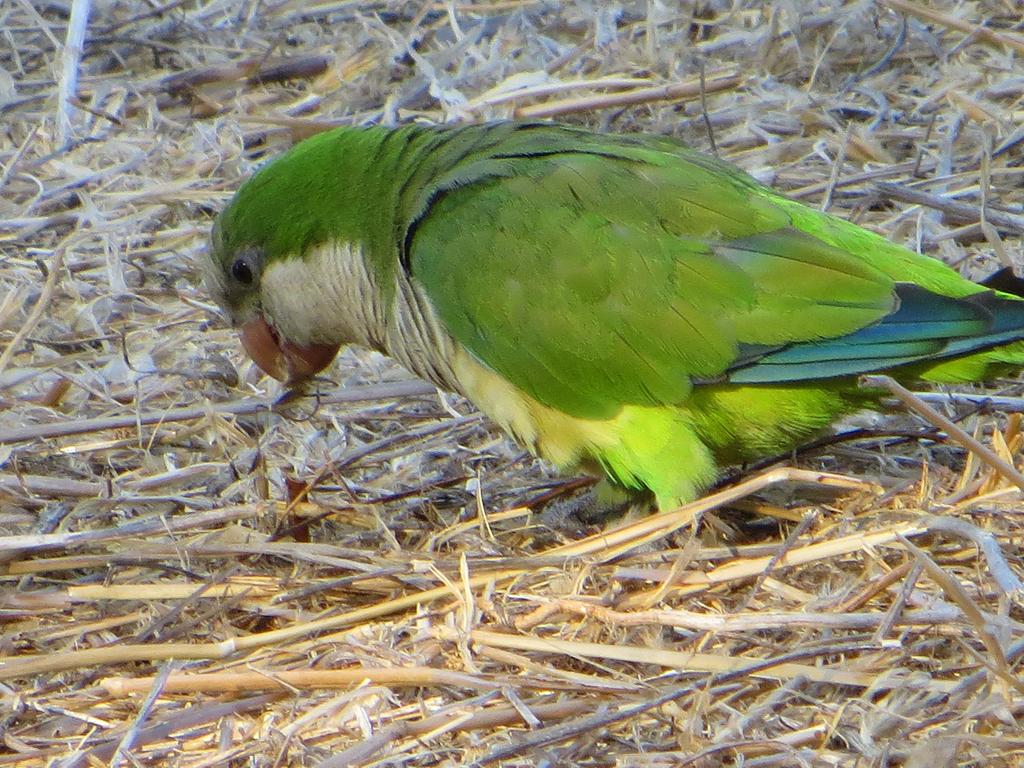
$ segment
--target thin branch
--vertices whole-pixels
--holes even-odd
[[[84,46],[85,35],[91,9],[91,0],[73,0],[66,37],[61,56],[61,72],[59,80],[58,105],[58,141],[60,146],[66,146],[72,139],[72,121],[71,114],[77,94],[79,68]]]
[[[863,376],[865,384],[872,387],[880,387],[886,389],[909,409],[937,428],[946,432],[950,438],[958,442],[968,450],[974,452],[978,458],[994,470],[1005,479],[1024,490],[1024,475],[1013,466],[1004,460],[952,421],[932,408],[889,376]]]
[[[886,197],[913,204],[920,205],[937,210],[959,223],[975,223],[981,220],[981,206],[959,202],[903,185],[886,182],[880,182],[875,185]],[[1024,235],[1024,216],[1018,215],[988,208],[983,217],[989,223],[1014,235]]]
[[[729,90],[739,85],[744,80],[738,75],[727,75],[701,82],[686,82],[663,86],[652,87],[572,99],[560,100],[515,109],[515,118],[548,118],[561,115],[614,107],[620,107],[659,101],[672,101],[702,96],[702,92],[706,94]]]
[[[929,7],[925,4],[914,3],[909,0],[881,0],[885,5],[923,20],[972,35],[990,44],[1005,46],[1013,49],[1019,54],[1024,54],[1024,39],[1017,35],[991,29],[982,25],[977,25],[960,19]]]
[[[278,406],[278,400],[245,398],[240,400],[219,404],[209,404],[121,416],[103,417],[65,422],[33,425],[0,430],[0,445],[38,439],[61,437],[107,430],[128,429],[139,426],[185,421],[203,418],[211,414],[222,415],[249,415],[261,412],[274,412]],[[431,395],[437,392],[436,387],[420,380],[401,381],[344,388],[317,398],[318,405],[330,405],[377,400],[388,400]]]
[[[1002,591],[1009,597],[1024,595],[1024,584],[1011,569],[994,535],[963,519],[945,516],[930,516],[926,519],[929,530],[942,532],[972,541],[979,549],[983,555],[993,578]]]
[[[4,372],[10,361],[43,316],[59,282],[63,269],[65,246],[57,249],[49,266],[46,281],[42,290],[28,317],[13,339],[7,346],[0,355],[0,376]],[[0,438],[0,444],[5,442]]]

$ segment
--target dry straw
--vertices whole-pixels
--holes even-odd
[[[0,11],[0,766],[430,765],[807,766],[1016,766],[1024,761],[1022,684],[1020,386],[1014,379],[954,392],[913,393],[888,381],[894,412],[755,471],[740,468],[707,500],[597,531],[554,514],[589,482],[555,475],[505,439],[463,401],[415,381],[381,357],[348,350],[315,396],[280,404],[276,387],[251,366],[197,284],[197,263],[212,216],[253,168],[297,140],[336,124],[420,119],[442,121],[553,117],[606,130],[650,130],[678,135],[796,196],[949,262],[974,278],[1020,262],[1024,214],[1024,31],[1014,2],[536,2],[38,3],[14,0]]]

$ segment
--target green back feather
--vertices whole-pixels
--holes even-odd
[[[562,127],[533,125],[514,129],[504,124],[500,142],[478,144],[475,152],[427,187],[426,201],[406,236],[411,272],[425,287],[450,332],[478,358],[543,403],[583,418],[608,418],[626,404],[678,404],[689,398],[693,383],[712,385],[739,368],[735,381],[794,381],[851,375],[940,357],[948,339],[981,338],[958,355],[1007,340],[986,334],[993,315],[987,311],[956,312],[957,300],[984,291],[941,263],[919,255],[853,225],[782,198],[732,167],[662,137],[601,136]],[[808,363],[767,378],[752,373],[755,362],[850,337],[899,313],[901,282],[925,288],[914,296],[916,313],[934,303],[943,323],[917,327],[905,322],[906,306],[885,346],[861,347],[865,360],[852,366],[849,352],[807,353]]]

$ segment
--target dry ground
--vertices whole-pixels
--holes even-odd
[[[266,411],[277,387],[251,366],[197,284],[196,265],[212,217],[255,166],[307,134],[341,122],[552,117],[610,130],[650,129],[681,136],[793,194],[981,276],[1020,257],[1024,217],[1024,24],[1013,0],[833,2],[304,2],[4,0],[0,4],[0,641],[0,766],[616,765],[621,766],[1007,766],[1024,764],[1022,661],[1021,475],[908,415],[863,422],[860,440],[831,444],[781,462],[806,473],[738,474],[767,490],[754,501],[733,485],[700,506],[626,525],[612,535],[549,525],[530,510],[578,490],[505,440],[465,402],[430,391],[378,356],[345,352],[319,402],[300,402],[284,415]],[[1007,462],[1021,449],[1019,381],[994,382],[995,408],[948,396],[937,406]],[[81,56],[64,43],[76,26],[85,30]]]

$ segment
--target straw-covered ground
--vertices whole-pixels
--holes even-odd
[[[1007,766],[1024,764],[1021,474],[1011,465],[1024,444],[1017,379],[990,383],[990,402],[949,391],[928,401],[965,431],[922,419],[920,399],[854,425],[856,439],[833,440],[767,467],[738,468],[701,504],[600,531],[541,513],[587,485],[556,474],[504,438],[467,403],[417,382],[381,356],[345,351],[321,394],[273,414],[266,407],[279,388],[250,364],[196,280],[211,218],[256,166],[302,137],[337,123],[555,118],[607,130],[647,129],[678,135],[794,195],[980,276],[1020,259],[1024,220],[1024,24],[1014,0],[804,2],[300,2],[7,0],[0,16],[0,766],[618,765],[623,766]]]

